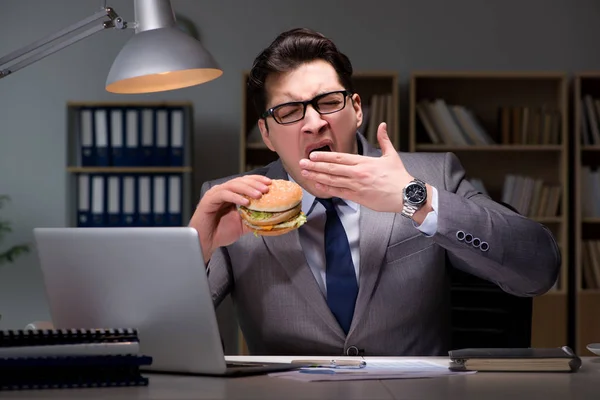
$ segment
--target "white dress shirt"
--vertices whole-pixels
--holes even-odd
[[[316,200],[314,196],[303,189],[302,209],[308,220],[299,230],[300,241],[307,262],[322,292],[326,296],[327,292],[326,277],[326,261],[324,247],[324,231],[326,219],[326,211],[324,206]],[[359,242],[360,238],[359,220],[360,216],[360,207],[357,203],[347,200],[336,198],[334,204],[349,241],[354,268],[358,283],[360,260]],[[433,211],[429,212],[422,224],[419,226],[413,221],[414,227],[428,236],[434,235],[437,230],[437,220],[438,198],[437,190],[433,187],[432,204]],[[288,175],[289,181],[294,181],[292,177]]]

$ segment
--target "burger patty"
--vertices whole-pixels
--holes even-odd
[[[301,211],[301,202],[293,208],[280,212],[274,212],[256,211],[248,209],[240,205],[239,209],[240,213],[245,221],[254,226],[267,226],[276,225],[291,219],[298,215]]]

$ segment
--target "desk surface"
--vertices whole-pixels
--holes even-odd
[[[600,399],[600,357],[583,357],[583,367],[577,373],[497,373],[483,372],[467,375],[417,379],[376,380],[328,382],[301,382],[265,376],[230,378],[197,377],[156,374],[143,374],[151,379],[148,387],[140,387],[49,390],[32,390],[16,392],[0,392],[0,399],[70,399],[74,398],[119,400],[124,399],[243,399],[247,398],[262,399],[397,399],[455,399],[459,400],[478,399],[584,399]],[[268,360],[289,361],[291,357],[251,357],[233,356],[226,359],[238,361],[263,361]],[[422,358],[426,360],[438,362],[442,365],[448,365],[448,358]]]

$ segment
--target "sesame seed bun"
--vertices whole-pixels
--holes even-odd
[[[248,210],[271,212],[280,212],[292,209],[300,203],[302,199],[302,190],[299,185],[291,181],[278,179],[274,179],[269,186],[269,191],[258,199],[254,199],[250,198],[250,203],[245,206]]]

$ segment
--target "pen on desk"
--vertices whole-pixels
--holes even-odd
[[[313,367],[336,368],[364,368],[366,365],[366,361],[362,360],[312,360],[308,359],[306,360],[300,359],[290,361],[293,364],[303,364],[304,366]]]

